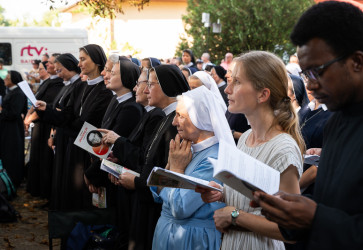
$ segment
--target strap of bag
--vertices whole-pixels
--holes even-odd
[[[4,170],[0,172],[0,176],[1,178],[4,182],[6,187],[7,187],[8,195],[10,197],[17,192],[16,191],[16,190],[12,182],[8,176],[7,175],[5,171],[6,170]]]

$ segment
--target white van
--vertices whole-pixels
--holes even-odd
[[[41,60],[42,55],[46,53],[50,55],[54,53],[72,53],[77,59],[79,55],[79,48],[87,44],[88,44],[88,32],[84,29],[68,28],[34,27],[0,27],[0,58],[3,58],[5,62],[4,67],[9,70],[16,70],[23,74],[31,70],[32,68],[32,60],[36,59]]]

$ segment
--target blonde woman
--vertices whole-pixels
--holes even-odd
[[[250,130],[246,131],[239,140],[237,148],[261,161],[280,172],[280,189],[290,193],[299,193],[299,181],[302,171],[302,152],[304,152],[304,143],[299,131],[297,116],[288,96],[288,80],[286,70],[282,61],[272,53],[261,51],[253,51],[242,55],[238,58],[232,75],[233,81],[229,83],[225,91],[228,95],[229,103],[229,111],[233,113],[244,113],[251,126]],[[222,244],[222,249],[284,249],[283,238],[276,223],[269,221],[261,215],[261,209],[250,207],[250,200],[240,193],[225,185],[223,193],[201,191],[204,202],[224,201],[227,207],[217,210],[214,215],[214,219],[217,229],[224,233]],[[218,186],[215,182],[211,184]]]

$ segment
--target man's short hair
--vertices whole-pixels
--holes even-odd
[[[56,58],[62,54],[60,53],[53,53],[52,56]]]
[[[293,43],[298,46],[301,46],[305,44],[310,40],[314,38],[319,38],[325,41],[333,49],[333,53],[338,56],[348,55],[358,50],[363,52],[363,12],[358,8],[348,3],[333,1],[327,1],[329,2],[324,2],[314,5],[303,14],[295,26],[290,37]]]
[[[4,65],[2,64],[4,64],[4,59],[2,58],[0,58],[0,64]]]

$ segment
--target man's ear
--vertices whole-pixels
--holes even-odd
[[[352,55],[351,57],[353,61],[353,71],[355,72],[359,72],[363,70],[363,51],[355,51]]]

